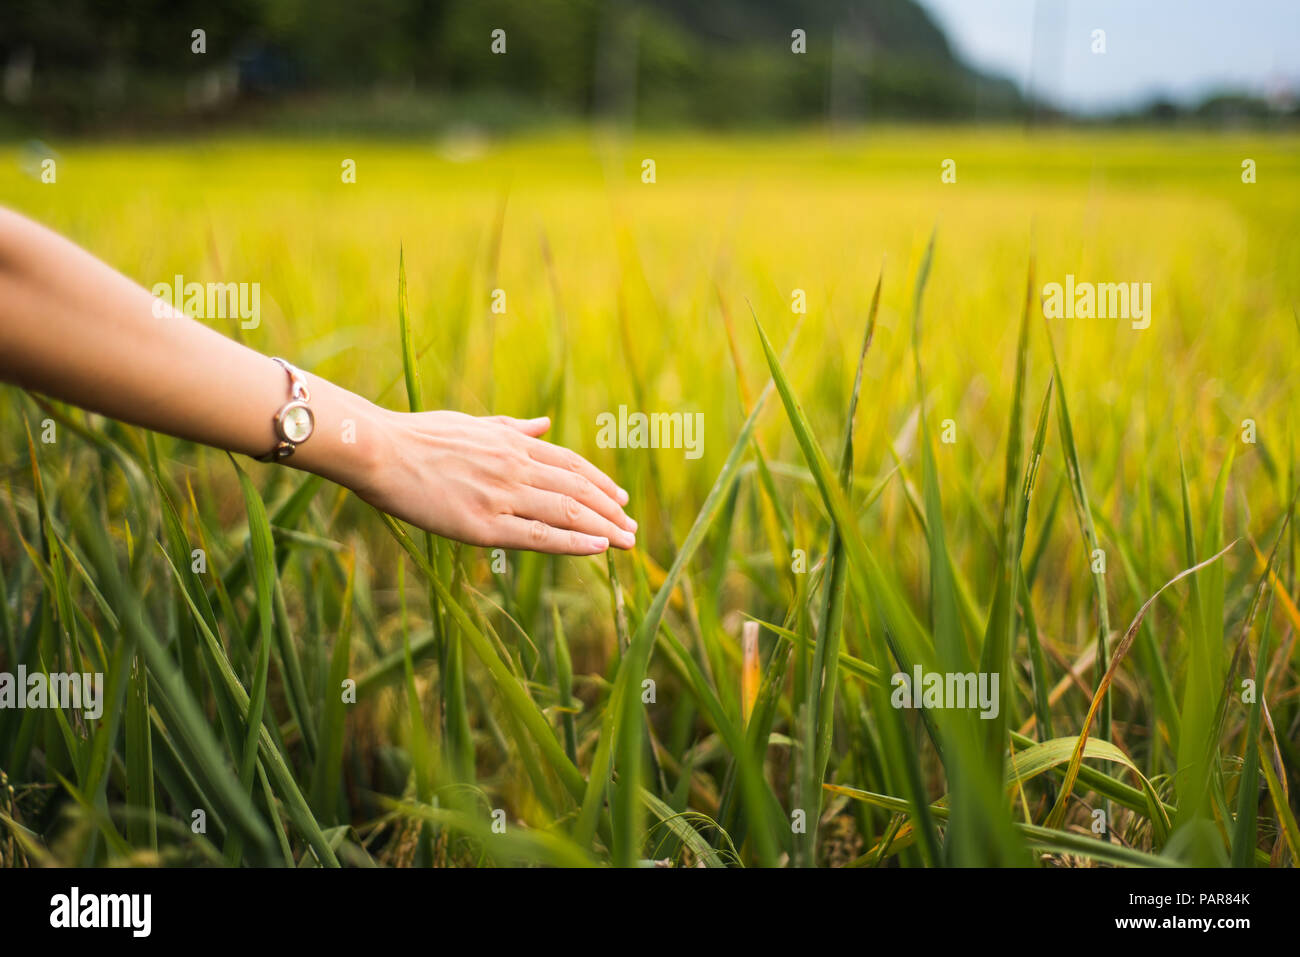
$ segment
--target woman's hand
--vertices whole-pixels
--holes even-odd
[[[287,396],[285,370],[268,358],[173,309],[160,318],[152,294],[70,242],[22,216],[0,209],[0,378],[120,420],[255,457],[275,446],[271,418]],[[581,456],[537,438],[550,426],[548,419],[477,418],[455,412],[399,413],[385,410],[323,378],[306,373],[316,430],[284,464],[318,474],[348,487],[372,505],[424,529],[471,544],[585,555],[634,546],[636,524],[622,511],[628,495]]]
[[[637,523],[622,511],[629,495],[579,454],[539,439],[551,425],[547,417],[525,420],[501,416],[479,418],[453,411],[406,413],[379,410],[378,449],[373,450],[369,479],[352,485],[357,494],[375,507],[423,529],[476,546],[514,548],[561,554],[590,555],[605,551],[610,544],[626,549],[634,546]]]

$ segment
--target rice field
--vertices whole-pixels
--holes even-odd
[[[103,710],[0,707],[0,861],[6,865],[493,866],[1295,866],[1300,730],[1296,657],[1296,414],[1300,406],[1300,141],[1295,136],[955,128],[717,136],[568,130],[497,142],[464,133],[435,142],[220,139],[154,143],[56,144],[57,182],[24,173],[34,146],[0,148],[0,202],[58,229],[141,283],[257,282],[261,316],[204,321],[389,407],[553,417],[551,440],[576,448],[630,490],[636,550],[582,560],[460,546],[398,523],[323,480],[135,429],[4,386],[0,424],[0,671],[103,673]],[[1127,283],[1147,314],[1044,316],[1044,287]],[[600,423],[635,416],[699,426],[650,447]]]

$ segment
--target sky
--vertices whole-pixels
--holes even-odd
[[[1208,92],[1226,87],[1267,96],[1285,90],[1300,94],[1300,0],[918,0],[945,31],[957,54],[974,67],[1011,78],[1024,90],[1075,112],[1092,113],[1140,106],[1159,96],[1183,104],[1197,101]],[[1092,53],[1094,30],[1104,30],[1105,53]]]

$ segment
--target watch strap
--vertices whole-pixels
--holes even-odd
[[[299,370],[285,359],[278,357],[271,358],[284,369],[290,380],[290,397],[276,412],[272,417],[273,427],[278,435],[275,446],[268,452],[254,458],[257,462],[278,462],[288,458],[294,453],[298,444],[284,437],[281,424],[283,415],[288,407],[295,404],[304,404],[310,401],[310,392],[305,378]]]

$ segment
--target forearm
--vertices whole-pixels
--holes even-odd
[[[273,416],[289,398],[289,378],[280,364],[167,307],[142,288],[62,237],[0,208],[0,378],[123,421],[233,451],[260,456],[276,446]],[[634,546],[636,523],[623,510],[628,494],[581,456],[539,439],[550,425],[549,418],[472,417],[455,412],[396,413],[387,411],[319,377],[306,374],[316,428],[285,463],[319,474],[356,491],[366,502],[422,528],[472,544],[585,555]]]
[[[24,387],[127,422],[224,449],[257,456],[270,450],[275,441],[271,416],[287,399],[288,379],[283,369],[269,358],[176,311],[155,315],[156,300],[149,292],[64,238],[9,211],[0,210],[0,377]],[[353,488],[366,485],[373,460],[382,411],[357,395],[308,373],[316,431],[287,462]]]

